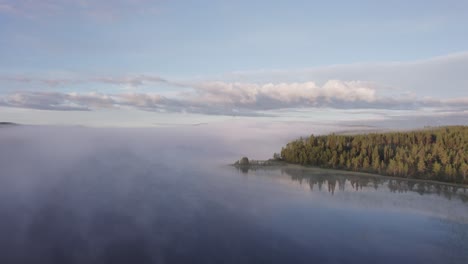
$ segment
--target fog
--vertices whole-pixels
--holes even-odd
[[[300,188],[286,176],[278,172],[244,174],[227,165],[245,155],[257,159],[269,158],[291,139],[313,133],[317,134],[344,129],[325,124],[287,123],[232,122],[155,128],[102,128],[43,126],[0,126],[0,263],[241,263],[286,263],[309,263],[312,258],[320,262],[342,261],[354,254],[356,262],[369,261],[377,257],[400,251],[408,262],[442,262],[448,259],[456,263],[467,258],[461,246],[466,245],[466,226],[466,204],[459,199],[450,200],[434,195],[425,203],[427,197],[416,193],[405,194],[403,206],[397,195],[387,191],[351,192],[329,196]],[[436,242],[441,239],[450,241],[450,250],[438,247]],[[368,238],[360,241],[361,247],[352,246],[356,236],[360,237],[364,232]],[[402,259],[397,254],[386,259],[387,263],[397,262]],[[434,225],[437,220],[437,231],[426,233],[427,228]],[[424,254],[415,254],[411,245],[419,245],[416,251],[431,252]],[[372,246],[377,255],[366,255],[366,250]],[[383,247],[376,247],[376,241],[388,241]],[[456,220],[445,217],[454,213]],[[346,223],[340,220],[347,217]]]
[[[27,160],[28,164],[36,170],[37,166],[41,167],[42,161],[54,160],[54,167],[68,167],[84,158],[111,159],[110,155],[123,151],[129,152],[143,159],[171,166],[185,165],[208,161],[212,163],[231,163],[241,155],[248,155],[258,159],[270,158],[274,152],[279,152],[284,144],[295,138],[313,133],[323,133],[332,130],[334,126],[300,123],[221,122],[212,124],[185,125],[155,128],[92,128],[77,126],[10,126],[0,127],[0,139],[2,160],[0,162],[9,164],[8,169],[16,170],[27,169],[28,165],[21,161]]]
[[[227,199],[223,184],[212,184],[211,178],[216,177],[216,172],[206,173],[214,168],[225,166],[244,155],[260,158],[268,158],[293,136],[297,136],[299,131],[289,131],[286,126],[282,127],[252,123],[241,124],[185,126],[162,128],[104,128],[37,126],[0,126],[0,210],[2,217],[0,221],[0,263],[26,263],[30,262],[57,263],[77,262],[82,263],[144,263],[158,261],[182,260],[191,256],[196,248],[194,236],[208,235],[204,240],[210,245],[209,232],[213,235],[222,231],[224,224],[231,225],[226,237],[235,237],[239,230],[242,215],[231,215],[228,208],[217,208],[221,205],[239,207],[246,202],[240,194]],[[198,221],[221,221],[216,228]],[[206,247],[206,259],[212,256]],[[149,252],[150,248],[158,248],[159,252]],[[252,243],[259,239],[252,236]],[[239,250],[232,250],[235,256]],[[204,215],[208,210],[210,217]]]

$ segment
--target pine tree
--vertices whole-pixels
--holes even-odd
[[[397,133],[388,133],[347,136],[340,135],[318,136],[311,135],[308,139],[298,139],[287,144],[281,151],[281,158],[288,162],[326,167],[337,167],[345,169],[352,169],[358,171],[367,171],[409,178],[415,177],[427,179],[447,181],[468,184],[468,156],[468,126],[455,126]]]

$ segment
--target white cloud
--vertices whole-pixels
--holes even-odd
[[[371,87],[365,82],[354,81],[346,82],[336,80],[332,80],[319,87],[315,82],[292,83],[280,83],[276,84],[272,83],[261,84],[251,83],[242,83],[236,82],[232,83],[224,82],[205,82],[193,85],[194,90],[183,94],[185,100],[198,103],[207,104],[218,104],[260,110],[265,110],[279,108],[287,108],[325,105],[333,101],[356,102],[356,103],[363,102],[371,103],[377,100],[375,89]]]
[[[57,110],[91,110],[103,108],[116,108],[129,107],[147,111],[199,113],[214,115],[273,115],[274,111],[282,109],[294,110],[312,108],[392,110],[423,110],[429,108],[433,111],[460,113],[468,110],[468,79],[465,74],[468,67],[468,52],[417,61],[406,62],[370,63],[322,67],[292,71],[269,71],[237,73],[219,81],[178,81],[168,80],[157,75],[147,74],[115,76],[83,76],[67,75],[66,77],[40,78],[24,75],[8,75],[0,76],[1,89],[6,89],[10,83],[17,87],[21,85],[33,90],[39,86],[44,88],[38,92],[16,92],[0,95],[0,105],[21,108]],[[57,92],[57,88],[65,87],[82,89],[88,84],[98,85],[104,88],[110,87],[107,93]],[[140,93],[119,93],[115,86],[141,87]],[[168,92],[166,88],[165,94],[157,92],[159,85],[163,87],[178,87]]]
[[[377,99],[376,96],[376,89],[369,87],[366,83],[355,81],[345,82],[334,80],[327,82],[323,87],[323,93],[326,98],[336,98],[340,100],[347,101],[358,101],[373,102]]]
[[[376,62],[321,66],[312,68],[285,70],[272,70],[268,69],[253,71],[240,71],[227,74],[222,78],[228,81],[261,82],[305,82],[311,80],[318,84],[323,84],[330,80],[359,80],[367,82],[379,84],[379,90],[390,93],[395,90],[405,92],[412,92],[421,97],[425,96],[440,97],[450,97],[467,96],[468,84],[468,78],[465,76],[468,68],[468,52],[461,52],[422,60],[410,61],[384,62]]]
[[[309,108],[358,109],[411,110],[429,108],[438,108],[445,111],[460,112],[468,110],[468,97],[451,98],[445,99],[424,97],[420,98],[414,95],[382,95],[376,84],[358,81],[347,81],[331,80],[320,86],[313,82],[274,83],[259,84],[253,83],[205,82],[193,84],[191,89],[182,92],[171,98],[155,93],[118,93],[114,94],[92,93],[30,92],[17,92],[0,96],[0,105],[12,107],[54,110],[89,110],[105,108],[116,108],[129,107],[149,111],[172,112],[184,112],[223,115],[248,115],[253,116],[267,114],[269,110]]]

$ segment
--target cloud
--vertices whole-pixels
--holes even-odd
[[[266,84],[244,83],[211,82],[195,85],[195,90],[184,94],[185,101],[200,103],[207,103],[211,105],[221,105],[256,111],[261,110],[273,110],[287,108],[324,108],[347,109],[377,109],[400,110],[413,110],[431,107],[446,108],[459,111],[468,109],[468,97],[443,99],[430,97],[419,98],[414,94],[403,93],[383,94],[378,84],[360,81],[348,81],[330,80],[320,87],[314,82],[292,83]]]
[[[45,90],[38,92],[16,92],[0,95],[0,104],[4,106],[54,110],[91,110],[105,108],[133,108],[147,111],[168,112],[183,112],[216,115],[245,115],[249,116],[270,115],[279,110],[290,111],[313,108],[327,108],[344,110],[357,109],[392,110],[426,110],[444,113],[450,112],[454,113],[468,111],[468,98],[466,92],[468,81],[464,74],[468,65],[468,52],[411,62],[392,62],[339,65],[292,71],[268,71],[236,73],[218,81],[177,81],[169,80],[153,74],[144,74],[117,76],[72,76],[47,78],[24,75],[0,75],[0,80],[5,90],[9,84],[16,88],[20,84],[32,90],[40,86]],[[100,84],[100,86],[121,86],[142,87],[139,93],[119,93],[117,88],[114,93],[84,93],[83,89],[88,84]],[[80,85],[81,92],[71,93],[57,92],[57,87],[66,87],[71,90],[73,85]],[[179,88],[160,94],[157,89],[159,84]],[[282,81],[272,81],[278,78]]]
[[[366,83],[355,81],[345,82],[336,80],[332,80],[320,87],[315,82],[291,83],[280,83],[276,84],[272,83],[261,84],[249,83],[241,83],[237,82],[233,83],[221,82],[206,82],[194,85],[194,90],[183,95],[186,100],[197,103],[202,103],[214,105],[224,105],[255,110],[265,110],[283,108],[325,106],[335,101],[352,102],[356,103],[363,102],[371,103],[377,100],[375,90],[369,87]]]
[[[60,93],[37,93],[17,93],[11,94],[0,99],[0,105],[12,107],[27,108],[33,109],[48,110],[71,111],[85,111],[90,109],[85,106],[77,106],[71,101],[67,99],[71,95]]]
[[[31,76],[21,75],[6,75],[0,76],[0,82],[18,83],[27,84],[38,84],[42,85],[46,87],[53,88],[62,86],[82,84],[93,83],[115,85],[136,87],[151,84],[163,83],[175,86],[180,86],[181,84],[174,82],[170,82],[165,79],[158,76],[141,74],[142,75],[114,76],[102,76],[86,77],[64,78],[39,78]]]
[[[311,80],[319,84],[323,84],[330,80],[360,80],[379,84],[379,91],[391,93],[396,90],[408,92],[412,92],[421,96],[446,97],[466,96],[466,91],[468,88],[468,78],[466,78],[466,70],[468,67],[468,52],[461,52],[448,55],[413,61],[379,62],[360,63],[324,66],[310,68],[286,70],[273,70],[268,69],[252,71],[239,71],[227,74],[222,77],[225,81],[262,82],[303,82]]]
[[[98,77],[87,80],[90,82],[103,83],[110,84],[123,85],[140,86],[145,84],[154,83],[168,83],[168,81],[158,76],[142,75],[137,75],[139,76],[119,77]]]
[[[182,81],[169,80],[158,75],[150,74],[129,74],[121,76],[112,75],[96,76],[73,76],[47,78],[21,74],[0,76],[0,82],[4,83],[2,90],[9,84],[26,86],[21,88],[28,90],[36,89],[38,85],[46,88],[69,87],[74,85],[93,84],[100,84],[109,86],[142,87],[153,89],[157,84],[185,89],[185,95],[180,96],[194,104],[210,103],[216,105],[243,106],[253,106],[257,109],[288,107],[293,103],[299,105],[320,106],[333,105],[344,108],[357,107],[385,108],[399,108],[418,107],[419,102],[410,101],[419,98],[438,98],[434,104],[440,104],[439,99],[461,98],[467,96],[468,80],[465,73],[468,66],[468,51],[416,61],[397,62],[360,63],[354,64],[336,65],[294,70],[267,70],[231,73],[219,78],[207,77],[201,80],[193,81],[188,80]],[[221,81],[209,81],[215,79]]]
[[[347,81],[331,80],[320,86],[313,82],[273,83],[260,84],[254,83],[204,82],[192,84],[190,89],[186,89],[172,97],[168,97],[155,93],[120,93],[114,94],[92,93],[32,92],[18,92],[0,96],[0,105],[12,107],[54,110],[90,110],[106,108],[123,108],[128,107],[147,111],[168,112],[184,112],[217,115],[245,115],[249,116],[272,115],[271,110],[321,108],[344,109],[411,110],[421,110],[427,108],[437,109],[447,112],[460,112],[468,110],[468,97],[464,97],[444,99],[429,97],[420,98],[414,95],[398,94],[391,96],[379,94],[378,84],[359,81]]]
[[[84,94],[71,93],[49,92],[18,92],[6,96],[0,97],[0,105],[4,106],[13,107],[46,110],[71,111],[88,111],[92,109],[113,107],[115,103],[114,99],[110,96],[96,93]]]

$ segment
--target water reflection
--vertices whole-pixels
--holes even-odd
[[[0,133],[0,263],[280,263],[468,263],[467,244],[468,211],[465,204],[454,198],[464,194],[464,190],[402,181],[392,182],[385,178],[361,177],[321,170],[314,172],[285,168],[261,172],[245,170],[238,173],[230,167],[221,165],[233,159],[232,148],[246,149],[235,142],[228,146],[211,136],[191,138],[185,130],[181,133],[146,130],[103,130],[43,128],[18,129]],[[428,195],[434,193],[453,200]]]
[[[251,171],[264,170],[274,170],[279,169],[282,175],[288,175],[292,181],[297,182],[302,185],[306,183],[311,191],[317,190],[320,191],[326,190],[332,195],[339,191],[363,191],[388,189],[392,193],[401,193],[414,192],[423,195],[427,195],[434,194],[445,198],[449,200],[456,199],[460,199],[463,203],[468,203],[468,193],[467,188],[460,186],[440,183],[403,179],[398,179],[387,177],[378,177],[364,174],[360,174],[349,172],[342,172],[334,170],[330,170],[313,168],[301,168],[293,166],[294,167],[276,168],[237,168],[244,174],[248,174],[250,169]]]

